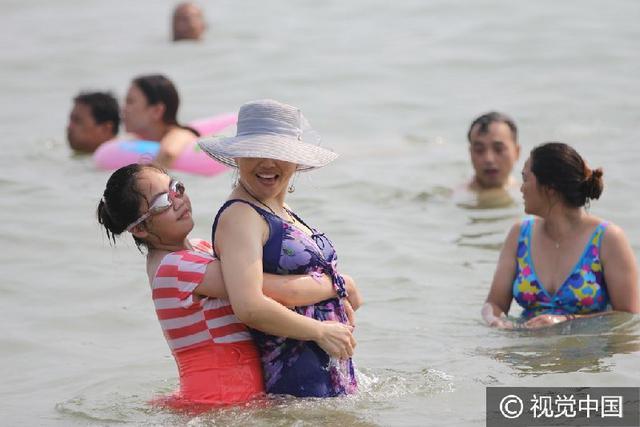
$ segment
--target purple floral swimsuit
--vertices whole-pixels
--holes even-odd
[[[293,395],[300,397],[331,397],[354,393],[357,387],[353,363],[351,359],[343,360],[332,358],[313,341],[302,341],[269,335],[257,330],[251,329],[252,335],[261,355],[265,380],[265,388],[268,393]],[[234,199],[226,202],[217,213],[212,229],[212,242],[215,242],[215,232],[220,214],[234,202],[246,203],[255,209],[265,220],[270,228],[269,236],[263,248],[263,272],[281,275],[323,273],[331,277],[339,297],[346,296],[343,277],[337,272],[337,255],[331,242],[325,235],[310,227],[295,214],[290,212],[294,217],[312,231],[311,237],[295,226],[284,221],[278,216],[244,200]],[[339,298],[332,298],[315,304],[293,308],[298,313],[321,321],[332,320],[344,323],[348,322],[344,308]]]

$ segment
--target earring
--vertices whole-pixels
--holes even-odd
[[[295,191],[295,182],[298,175],[297,171],[293,178],[289,186],[287,191],[291,194],[292,193]]]

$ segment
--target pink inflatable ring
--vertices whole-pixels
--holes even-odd
[[[155,158],[159,150],[159,145],[158,141],[114,139],[99,146],[93,155],[97,167],[106,170],[113,170],[132,163],[149,163]],[[172,169],[200,175],[210,176],[218,174],[229,168],[212,159],[199,148],[195,137],[173,164]],[[237,118],[236,114],[224,114],[209,118],[196,120],[187,124],[196,130],[203,136],[217,133],[237,123]]]

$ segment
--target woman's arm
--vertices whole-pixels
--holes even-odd
[[[160,142],[160,149],[154,161],[165,168],[170,168],[178,157],[187,146],[190,143],[195,140],[195,135],[191,131],[176,126],[167,132]]]
[[[310,275],[283,275],[263,274],[263,293],[267,296],[288,307],[302,306],[314,304],[337,296],[333,286],[330,277],[324,274],[313,277]]]
[[[636,261],[631,247],[622,229],[614,224],[609,224],[604,234],[600,254],[603,268],[603,272],[606,282],[613,310],[634,313],[640,313],[640,295],[638,287],[638,270]]]
[[[263,286],[263,293],[283,305],[289,307],[308,305],[317,303],[337,296],[334,288],[330,277],[324,274],[319,274],[316,278],[309,275],[285,275],[263,274],[264,281]],[[226,290],[219,262],[211,262],[207,266],[203,280],[194,290],[195,294],[211,297],[229,299]],[[353,300],[360,306],[362,299],[351,276],[344,276],[349,297],[343,300],[344,307],[351,326],[355,326],[355,309],[349,301]]]
[[[517,246],[520,227],[519,223],[513,225],[507,236],[499,257],[489,293],[484,304],[481,312],[483,318],[488,325],[500,328],[513,328],[513,323],[505,319],[512,301],[512,286],[516,271]]]
[[[588,314],[557,314],[559,315],[551,314],[544,314],[533,317],[522,325],[524,328],[531,329],[536,329],[550,326],[579,318],[584,318],[599,317],[614,314],[616,311],[605,311]]]
[[[317,303],[337,296],[335,289],[329,276],[325,274],[295,275],[276,275],[263,273],[263,293],[269,297],[288,307],[303,306]],[[343,275],[350,305],[353,310],[357,310],[362,304],[362,297],[353,279],[347,275]]]
[[[327,275],[320,275],[317,279],[309,275],[285,275],[263,274],[263,281],[262,292],[267,296],[288,307],[308,305],[320,302],[336,296],[331,280]],[[194,292],[200,295],[227,299],[228,295],[223,278],[220,263],[216,261],[208,264],[205,275],[199,286],[195,288]]]
[[[268,229],[262,218],[251,208],[239,202],[228,207],[219,218],[215,244],[220,257],[222,273],[231,304],[236,315],[243,323],[267,333],[302,340],[314,340],[329,354],[340,357],[352,356],[355,342],[349,326],[334,322],[321,322],[298,314],[286,308],[264,295],[262,291],[263,275],[262,268],[262,244],[268,233]]]
[[[357,286],[354,279],[350,275],[342,274],[345,281],[345,285],[348,296],[347,297],[348,302],[349,300],[350,305],[353,310],[357,310],[363,303],[363,299],[358,287]]]

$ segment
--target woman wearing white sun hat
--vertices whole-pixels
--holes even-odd
[[[318,139],[299,109],[273,100],[261,100],[245,103],[239,111],[236,137],[200,139],[199,145],[205,152],[218,161],[238,169],[239,179],[227,201],[218,211],[213,225],[212,238],[215,253],[219,257],[230,300],[239,319],[251,327],[266,330],[282,319],[274,319],[265,308],[268,301],[261,292],[262,273],[289,274],[327,274],[331,277],[338,296],[318,304],[294,308],[299,313],[321,321],[335,321],[344,324],[345,332],[341,343],[321,348],[311,340],[303,341],[268,335],[253,328],[252,334],[261,354],[267,392],[299,396],[328,397],[354,393],[357,387],[351,356],[355,345],[345,306],[350,304],[357,308],[361,303],[359,294],[351,278],[337,272],[337,256],[332,244],[324,234],[309,226],[285,204],[285,195],[293,190],[289,183],[296,171],[306,171],[324,166],[336,158],[337,154],[318,145]],[[337,346],[347,350],[336,351]]]

